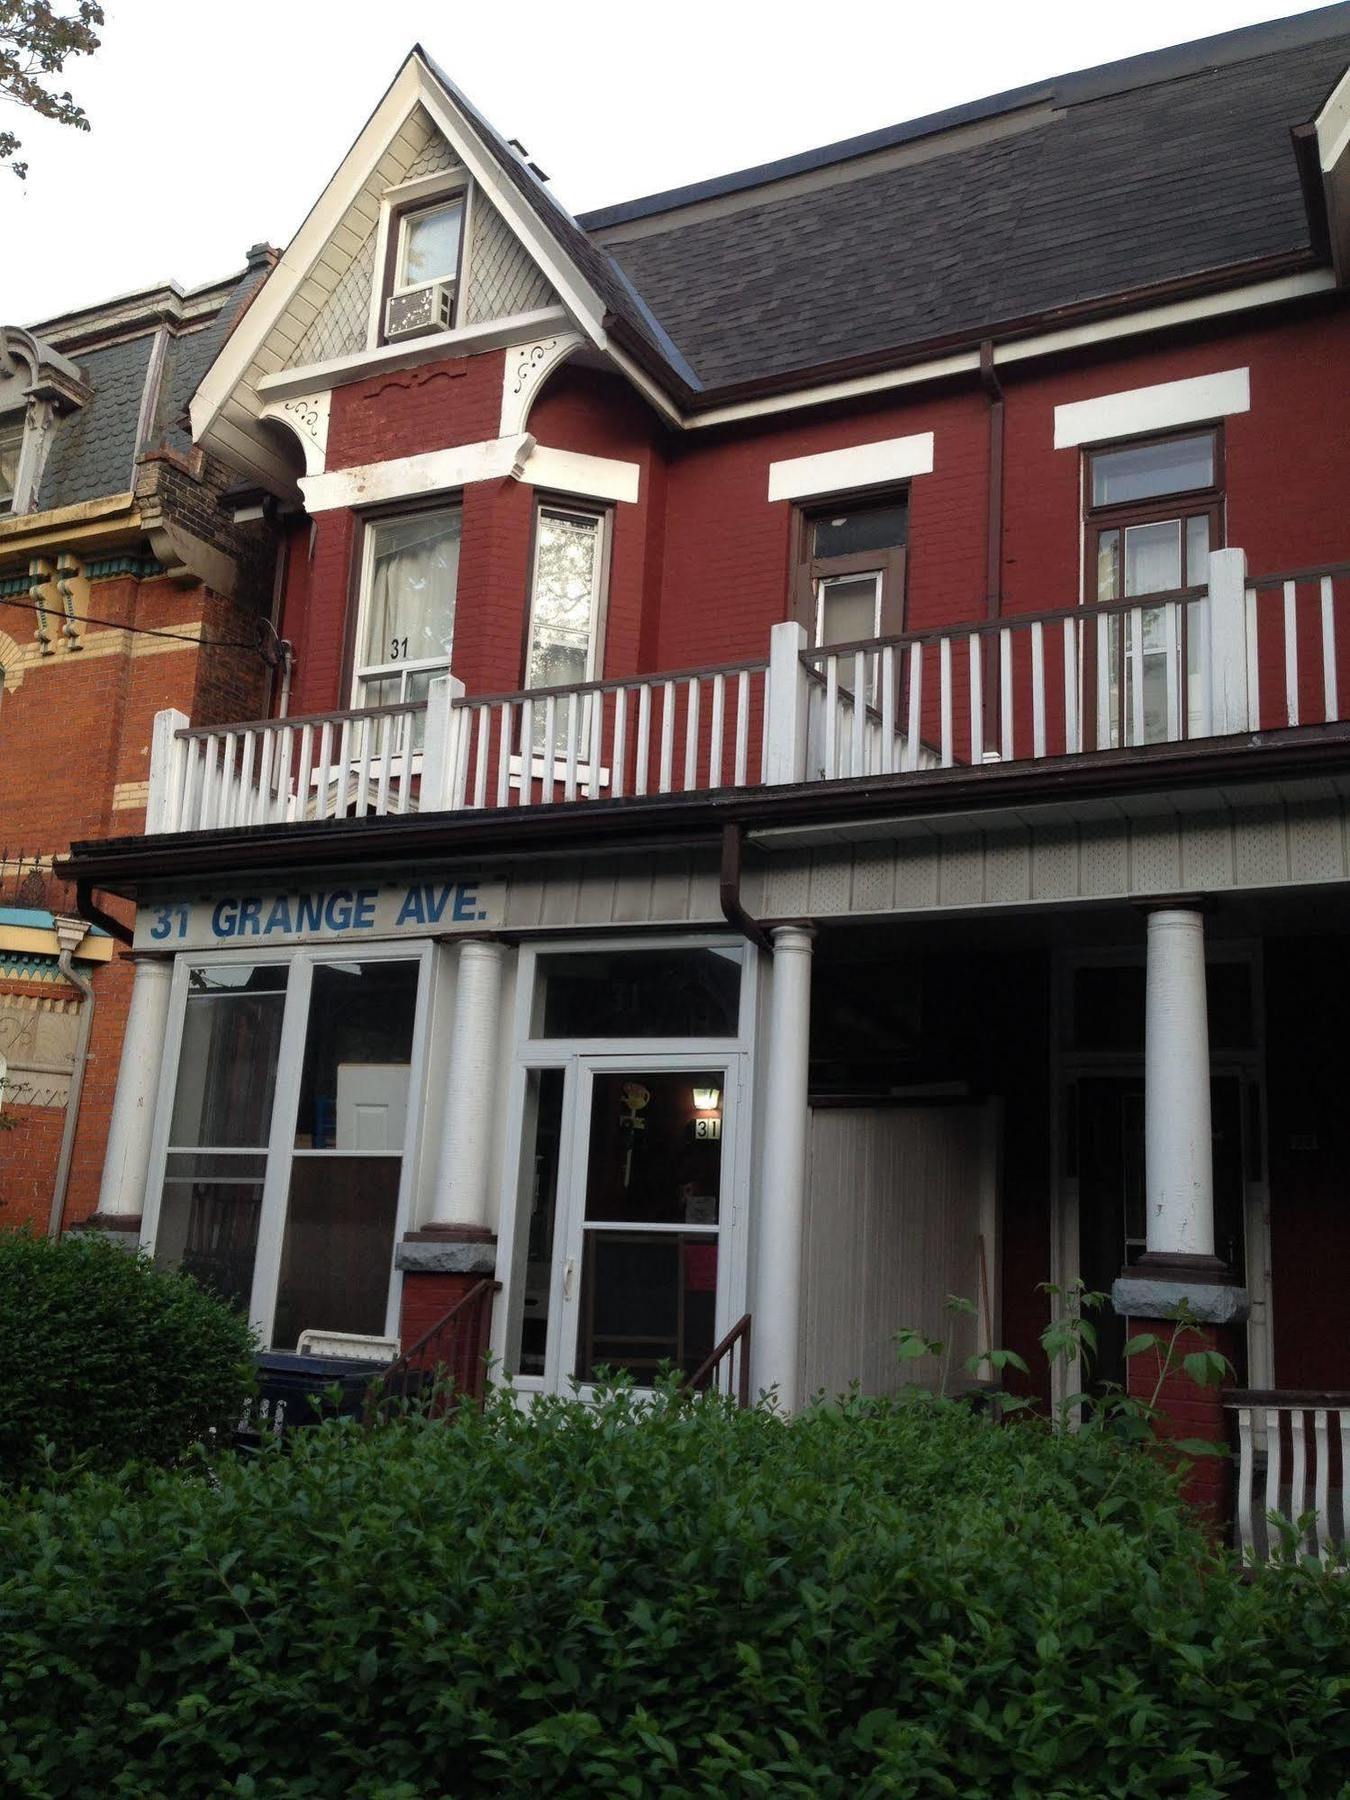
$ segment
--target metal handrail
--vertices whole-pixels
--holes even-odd
[[[394,1396],[398,1382],[415,1373],[426,1373],[425,1365],[417,1361],[430,1345],[437,1344],[447,1333],[457,1340],[460,1322],[467,1319],[479,1340],[483,1334],[483,1325],[491,1296],[500,1291],[501,1283],[490,1277],[484,1277],[459,1298],[446,1312],[384,1371],[378,1390],[372,1386],[373,1405],[367,1407],[366,1422],[370,1423],[384,1400]],[[470,1383],[463,1389],[474,1401],[481,1401],[485,1386],[486,1370],[481,1353],[474,1353],[470,1361]],[[456,1340],[446,1347],[447,1353],[436,1358],[431,1364],[432,1369],[447,1368],[458,1345]],[[481,1342],[474,1348],[481,1352]]]
[[[736,1398],[739,1408],[749,1407],[751,1314],[745,1313],[729,1330],[694,1373],[686,1378],[685,1387],[694,1393],[716,1388],[716,1373],[724,1362],[730,1370],[735,1360],[736,1377]],[[739,1361],[735,1359],[735,1350],[740,1346]]]

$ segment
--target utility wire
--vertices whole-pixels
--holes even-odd
[[[213,648],[236,648],[254,652],[271,664],[271,659],[260,643],[195,637],[184,633],[123,623],[95,616],[68,612],[62,607],[59,614],[63,620],[104,626],[134,634],[154,636],[200,647],[207,645]],[[0,597],[0,604],[18,608],[37,614],[44,611],[54,617],[58,613],[56,608],[40,608],[32,601],[15,597]]]

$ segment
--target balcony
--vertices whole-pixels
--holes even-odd
[[[902,777],[1172,745],[1294,727],[1326,727],[1350,714],[1350,562],[1249,579],[1240,549],[1211,555],[1207,585],[1096,607],[1072,607],[812,650],[798,624],[775,625],[765,659],[496,695],[469,695],[453,676],[433,681],[427,702],[197,728],[180,712],[156,715],[146,831],[192,832],[413,813],[498,810],[775,785]]]

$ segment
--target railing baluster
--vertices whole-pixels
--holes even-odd
[[[750,696],[749,673],[743,670],[738,673],[737,690],[737,710],[734,773],[735,786],[746,786],[748,767],[749,717],[749,700]]]
[[[310,797],[313,754],[313,725],[307,722],[299,726],[300,752],[299,774],[297,780],[297,814],[302,820],[306,815]]]
[[[913,772],[918,768],[922,719],[922,697],[923,643],[917,642],[910,646],[907,731],[906,739],[903,749],[904,772]]]
[[[253,796],[253,773],[259,738],[266,734],[250,729],[243,734],[241,765],[238,781],[238,800],[235,810],[235,823],[246,826],[251,823]]]
[[[334,818],[347,817],[351,780],[353,721],[348,718],[342,720],[337,761],[337,785],[334,798]]]
[[[1323,1561],[1327,1560],[1331,1544],[1329,1510],[1330,1487],[1328,1414],[1325,1406],[1314,1409],[1315,1497],[1316,1520],[1315,1529],[1318,1553]]]
[[[1145,651],[1144,613],[1142,608],[1137,608],[1128,614],[1130,669],[1130,742],[1137,746],[1144,743],[1146,737],[1145,714],[1145,686],[1144,673]]]
[[[968,638],[970,725],[970,761],[973,766],[982,763],[984,746],[983,733],[983,635],[973,631]]]
[[[274,769],[276,794],[272,816],[274,821],[286,821],[291,817],[292,775],[295,752],[295,732],[293,727],[287,723],[278,734],[278,744]]]
[[[1265,1515],[1281,1512],[1280,1493],[1282,1482],[1282,1447],[1280,1431],[1280,1412],[1273,1407],[1266,1410],[1266,1439],[1267,1461],[1265,1493]],[[1267,1560],[1272,1560],[1270,1553],[1270,1528],[1267,1522]]]
[[[556,744],[557,727],[556,698],[552,693],[545,698],[542,764],[541,804],[552,804],[554,800]]]
[[[675,688],[674,682],[668,680],[661,683],[662,697],[660,739],[659,791],[663,794],[671,792],[673,787],[673,767]]]
[[[1248,587],[1244,594],[1244,617],[1246,632],[1247,695],[1248,703],[1247,719],[1250,730],[1259,730],[1261,723],[1261,702],[1259,668],[1259,622],[1257,606],[1258,597],[1255,589]]]
[[[1097,650],[1096,661],[1096,712],[1095,729],[1096,749],[1103,750],[1111,748],[1115,715],[1111,700],[1111,683],[1112,621],[1106,613],[1098,613],[1096,621]],[[1117,670],[1118,686],[1123,684],[1123,670]]]
[[[895,650],[893,645],[887,643],[881,651],[879,677],[881,709],[881,740],[880,773],[887,774],[895,773],[897,748],[895,666]]]
[[[362,818],[366,816],[369,806],[370,773],[375,732],[375,721],[369,718],[360,720],[359,745],[353,811],[355,817]]]
[[[626,728],[627,718],[627,687],[619,687],[615,694],[615,708],[611,776],[611,796],[622,798],[625,790]]]
[[[699,745],[700,685],[697,678],[691,678],[686,685],[685,728],[685,740],[683,786],[685,792],[693,791],[697,785],[697,762]]]
[[[1044,634],[1042,622],[1036,620],[1031,627],[1032,682],[1033,736],[1033,757],[1038,759],[1044,757],[1046,750],[1046,708]]]
[[[392,770],[393,736],[394,719],[392,714],[385,714],[381,721],[379,759],[380,769],[375,808],[376,817],[388,816],[390,784]]]
[[[1295,1408],[1289,1413],[1292,1445],[1291,1468],[1291,1500],[1289,1512],[1290,1519],[1297,1522],[1306,1510],[1307,1491],[1306,1484],[1306,1416],[1302,1408]],[[1304,1533],[1300,1528],[1297,1541],[1301,1552],[1305,1544]]]
[[[568,696],[565,738],[564,801],[569,802],[576,800],[577,784],[579,718],[578,695],[574,691]]]
[[[325,720],[320,729],[319,752],[315,781],[316,801],[315,817],[321,819],[326,817],[331,773],[332,728],[330,721]]]
[[[952,642],[950,636],[944,635],[940,641],[939,676],[940,690],[941,746],[941,767],[948,768],[953,767],[954,757],[953,692],[952,671]]]
[[[708,785],[710,790],[717,790],[722,784],[723,737],[725,721],[725,675],[719,672],[713,675],[710,732]]]
[[[223,827],[233,827],[239,823],[239,809],[241,798],[241,786],[236,768],[237,734],[233,731],[226,731],[222,741],[221,823]]]
[[[212,734],[204,739],[204,757],[201,806],[201,823],[199,828],[203,830],[216,829],[218,822],[216,791],[217,737]]]
[[[599,798],[602,785],[602,764],[605,693],[601,690],[596,690],[588,696],[587,748],[588,768],[587,794],[590,799]]]
[[[1163,607],[1166,708],[1165,730],[1168,742],[1176,742],[1184,735],[1180,728],[1183,675],[1180,653],[1177,607],[1172,603]]]
[[[248,819],[248,824],[257,824],[266,821],[270,802],[273,746],[276,733],[271,727],[259,732],[258,772]]]
[[[1298,663],[1296,582],[1289,580],[1283,583],[1283,616],[1286,704],[1287,724],[1292,727],[1299,725],[1299,678]]]
[[[868,678],[867,659],[863,651],[855,651],[853,658],[853,708],[850,753],[850,774],[856,777],[867,773],[866,747],[868,694],[870,685]]]
[[[474,774],[474,809],[482,810],[486,808],[490,738],[490,706],[484,705],[477,708],[476,763]]]
[[[503,809],[510,805],[511,728],[514,709],[512,702],[508,700],[499,705],[498,756],[496,783],[496,806]]]
[[[1014,722],[1011,631],[1005,627],[999,633],[1000,693],[1001,732],[1000,743],[1000,754],[1003,761],[1012,761],[1014,750]]]
[[[638,723],[635,780],[634,790],[636,795],[645,796],[648,790],[650,747],[651,702],[652,696],[650,684],[644,681],[639,687]]]
[[[448,758],[449,810],[467,810],[470,804],[469,791],[469,774],[473,742],[474,708],[465,703],[462,697],[451,701],[449,727],[443,754]],[[406,779],[400,791],[400,811],[408,811]],[[405,759],[405,768],[411,761],[411,723],[410,719],[408,755]]]
[[[1078,633],[1077,622],[1067,618],[1063,623],[1063,685],[1065,726],[1064,731],[1064,749],[1066,754],[1077,753],[1081,748],[1080,725],[1078,713]]]
[[[533,804],[533,731],[534,701],[527,694],[521,701],[520,760],[520,804],[526,806]]]
[[[1334,611],[1333,577],[1322,576],[1319,585],[1322,643],[1324,703],[1324,722],[1337,722],[1339,718]]]
[[[1254,1473],[1252,1410],[1248,1405],[1238,1408],[1238,1433],[1239,1443],[1237,1504],[1236,1509],[1240,1552],[1243,1563],[1252,1563],[1255,1559],[1255,1545],[1252,1517],[1252,1493]]]
[[[825,670],[826,682],[825,708],[822,727],[823,745],[823,770],[825,780],[834,779],[838,773],[838,730],[837,726],[839,699],[837,655],[831,654],[827,657]]]

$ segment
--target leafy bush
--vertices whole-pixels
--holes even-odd
[[[370,1430],[341,1420],[293,1434],[289,1450],[215,1464],[208,1476],[153,1474],[131,1495],[92,1475],[0,1507],[0,1789],[17,1799],[232,1796],[430,1800],[443,1796],[968,1797],[972,1800],[1337,1795],[1350,1756],[1350,1584],[1310,1573],[1244,1584],[1195,1530],[1158,1467],[1096,1433],[1080,1441],[1029,1422],[998,1430],[958,1405],[821,1404],[794,1420],[667,1396],[645,1411],[621,1392],[590,1408],[548,1399],[519,1414],[507,1397],[448,1421],[414,1417]]]
[[[252,1335],[247,1324],[194,1282],[96,1238],[67,1237],[55,1244],[23,1234],[0,1232],[0,1483],[33,1480],[76,1461],[111,1468],[136,1458],[164,1464],[180,1456],[213,1426],[234,1428],[252,1384]]]

